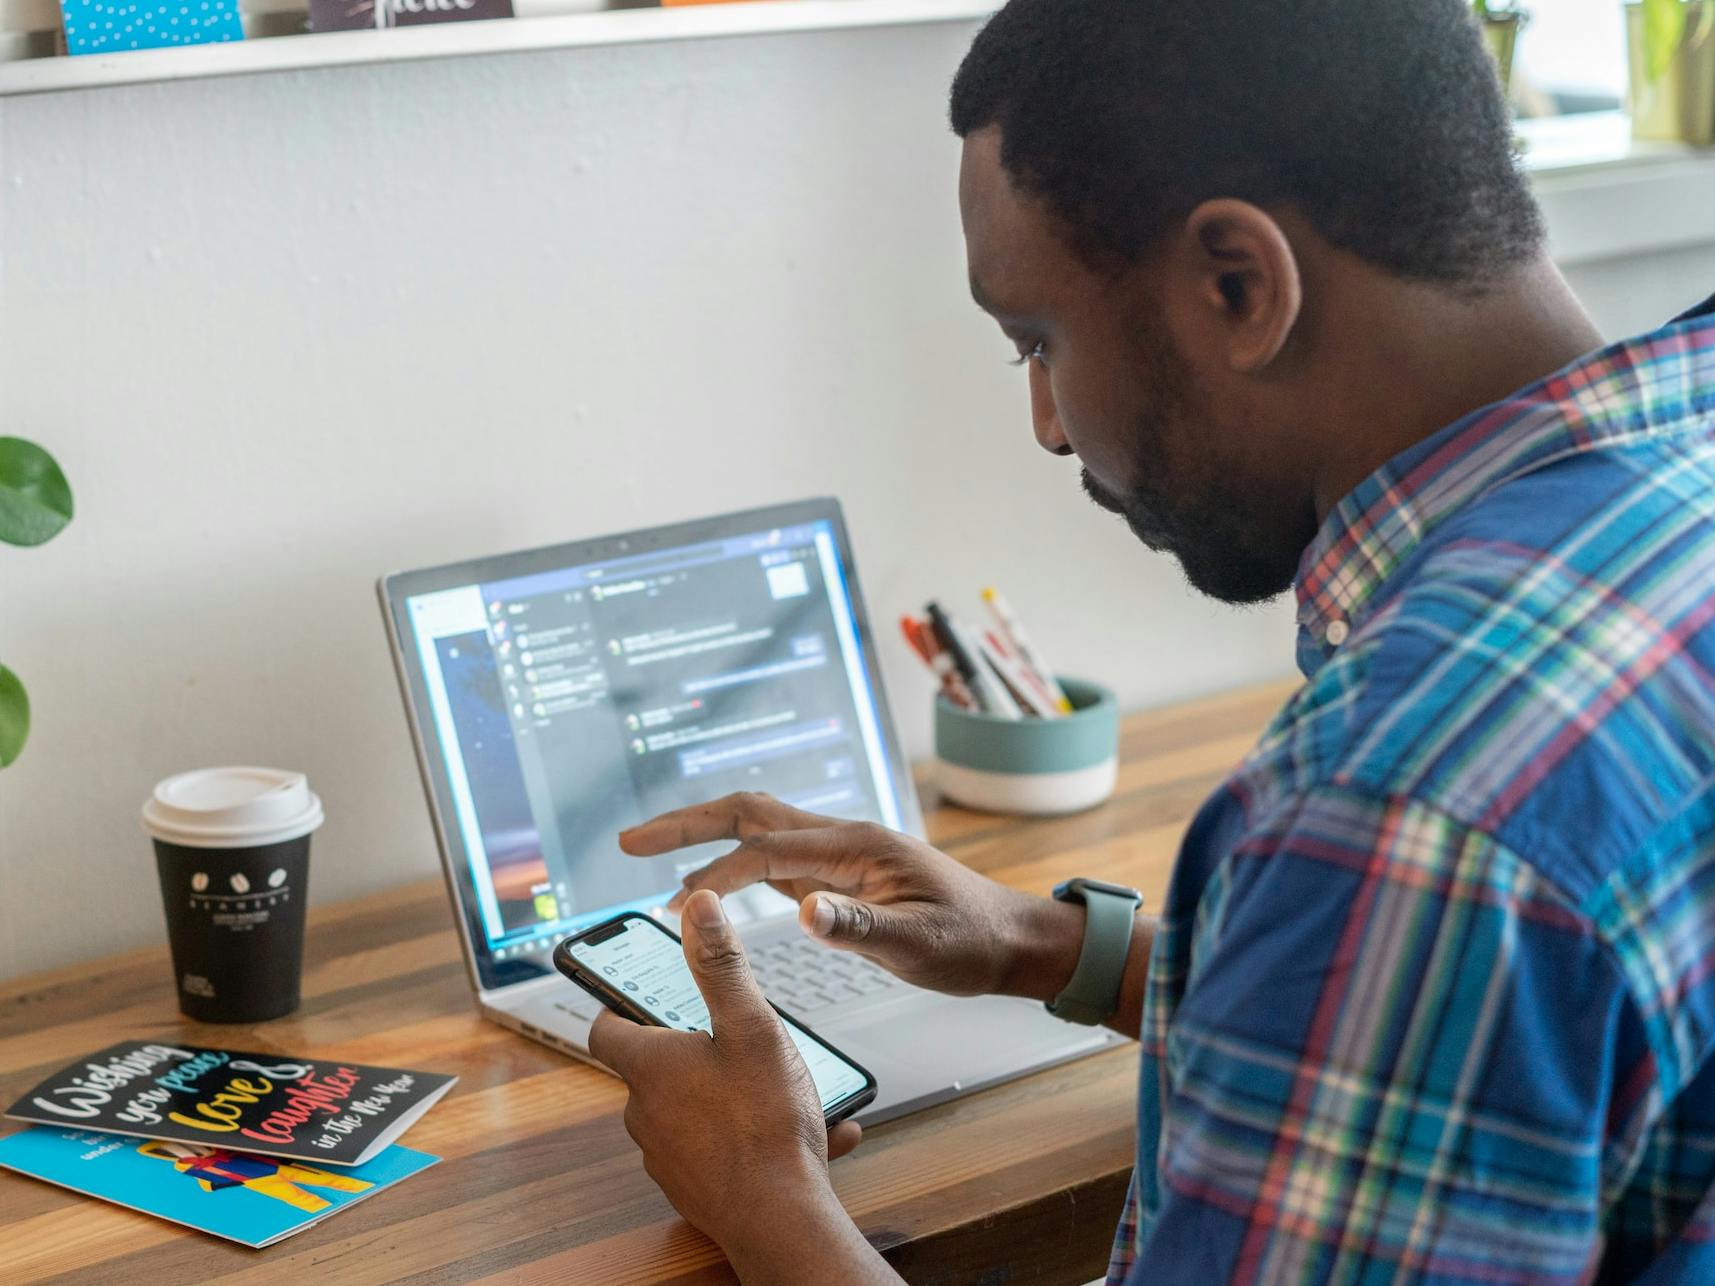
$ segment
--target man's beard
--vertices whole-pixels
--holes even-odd
[[[1213,492],[1173,506],[1147,486],[1137,485],[1123,495],[1115,495],[1095,479],[1086,468],[1081,475],[1085,492],[1100,507],[1121,516],[1145,547],[1174,556],[1194,590],[1231,605],[1257,604],[1273,598],[1291,587],[1298,559],[1272,556],[1252,546],[1253,533],[1244,523],[1242,502]]]
[[[1278,534],[1280,524],[1255,500],[1212,481],[1198,490],[1171,496],[1151,483],[1158,479],[1171,486],[1167,437],[1170,432],[1186,433],[1190,425],[1209,422],[1193,392],[1190,373],[1165,334],[1150,326],[1141,340],[1149,411],[1134,421],[1129,436],[1133,484],[1124,493],[1111,490],[1083,469],[1082,486],[1094,504],[1122,517],[1145,547],[1175,556],[1191,586],[1207,596],[1234,605],[1256,604],[1275,597],[1292,585],[1299,556],[1309,537],[1287,549],[1269,547],[1269,538]],[[1183,450],[1197,450],[1201,444],[1181,444]],[[1219,469],[1204,470],[1213,478]]]

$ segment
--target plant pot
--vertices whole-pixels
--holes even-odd
[[[1642,4],[1631,3],[1626,6],[1629,68],[1628,102],[1635,139],[1673,141],[1703,146],[1715,143],[1715,0],[1686,0],[1687,17],[1684,39],[1664,74],[1653,82],[1649,81]]]
[[[1503,91],[1510,94],[1512,72],[1519,34],[1528,20],[1527,15],[1521,10],[1490,11],[1481,18],[1482,33],[1489,52],[1496,65]]]

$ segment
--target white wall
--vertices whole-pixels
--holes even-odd
[[[0,550],[0,653],[30,684],[38,725],[25,757],[0,779],[0,977],[160,938],[153,865],[135,811],[158,776],[211,762],[260,762],[306,769],[329,806],[313,865],[316,900],[347,896],[437,870],[371,586],[377,572],[830,491],[846,499],[897,709],[914,754],[926,751],[928,687],[886,624],[931,594],[967,601],[989,579],[1004,583],[1062,668],[1107,679],[1136,707],[1290,671],[1290,613],[1281,607],[1241,614],[1203,604],[1078,493],[1073,466],[1044,457],[1029,438],[1021,374],[1003,366],[1008,347],[967,301],[953,190],[956,147],[943,125],[946,83],[974,28],[961,25],[516,55],[15,98],[0,103],[0,427],[49,444],[75,482],[80,515],[64,537],[37,551]],[[1610,265],[1585,268],[1617,313],[1665,314],[1694,272],[1679,263],[1642,299]],[[1715,246],[1695,268],[1715,280]]]

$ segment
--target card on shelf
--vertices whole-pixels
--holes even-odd
[[[105,54],[135,50],[243,40],[244,36],[238,0],[60,0],[66,49],[70,55]]]
[[[382,24],[377,23],[376,0],[308,0],[310,28],[316,32],[373,28],[378,25],[402,27],[442,22],[510,18],[514,16],[512,0],[380,0],[385,6]]]

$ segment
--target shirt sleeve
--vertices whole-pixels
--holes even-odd
[[[1617,1163],[1608,1153],[1610,1119],[1628,1115],[1624,1081],[1649,1062],[1641,1027],[1612,956],[1567,899],[1510,850],[1432,808],[1329,789],[1298,800],[1289,815],[1246,833],[1220,864],[1200,900],[1182,992],[1166,1029],[1159,1086],[1161,1127],[1152,1205],[1128,1282],[1573,1282],[1586,1280],[1599,1253],[1602,1200]]]

